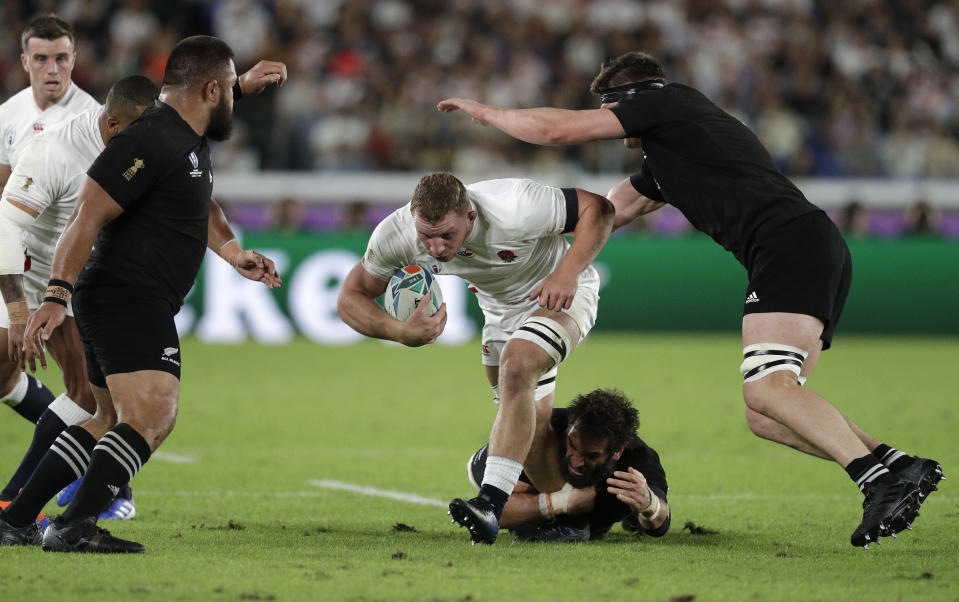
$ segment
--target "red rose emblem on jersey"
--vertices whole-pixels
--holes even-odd
[[[503,261],[507,263],[511,263],[517,259],[517,256],[512,251],[508,250],[502,250],[497,253],[498,257]]]

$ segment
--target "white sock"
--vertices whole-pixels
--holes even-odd
[[[506,457],[490,455],[487,460],[483,481],[482,485],[490,485],[499,489],[508,495],[511,494],[518,481],[520,473],[522,472],[522,464]]]
[[[15,407],[21,403],[27,394],[29,385],[29,380],[25,372],[21,372],[19,379],[10,392],[0,400],[7,405],[11,407]]]
[[[47,408],[57,415],[66,426],[71,426],[90,419],[93,416],[75,403],[66,393],[61,393]]]

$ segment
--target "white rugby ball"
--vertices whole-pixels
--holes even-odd
[[[391,278],[385,293],[384,304],[386,311],[395,318],[402,321],[407,320],[427,293],[432,293],[430,305],[426,310],[427,315],[433,316],[443,303],[441,289],[433,274],[426,269],[418,265],[410,265],[396,270]]]

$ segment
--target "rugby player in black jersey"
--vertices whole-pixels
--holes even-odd
[[[540,494],[523,473],[505,506],[498,526],[515,531],[520,541],[546,542],[553,541],[571,542],[602,538],[616,522],[622,521],[624,528],[660,538],[670,529],[671,513],[666,498],[669,487],[657,452],[636,435],[639,424],[638,412],[621,392],[611,389],[597,389],[574,399],[568,407],[553,409],[547,436],[547,449],[559,459],[558,468],[566,485],[558,491]],[[473,455],[467,467],[469,480],[478,489],[483,480],[488,446],[484,446]]]
[[[641,149],[645,158],[640,172],[618,183],[606,196],[616,205],[616,227],[669,203],[679,209],[691,223],[733,254],[749,273],[742,327],[744,396],[748,426],[758,436],[840,464],[865,494],[862,522],[851,535],[851,543],[858,547],[906,528],[917,515],[919,505],[943,476],[936,461],[906,455],[870,436],[820,396],[803,386],[823,350],[828,349],[850,287],[852,262],[846,244],[826,214],[812,203],[778,169],[759,140],[749,129],[690,86],[667,82],[664,71],[654,58],[642,52],[627,52],[604,65],[590,88],[601,97],[601,109],[567,110],[553,108],[503,109],[459,98],[443,100],[436,107],[443,112],[462,110],[480,124],[488,124],[531,144],[568,144],[623,137],[627,148]]]
[[[38,509],[66,484],[85,472],[81,486],[65,512],[41,534],[44,550],[113,553],[144,552],[142,544],[117,538],[96,525],[96,517],[118,488],[130,481],[173,428],[177,411],[181,357],[174,318],[195,279],[208,246],[242,274],[271,288],[282,284],[272,262],[254,251],[241,249],[218,205],[211,199],[213,180],[208,139],[225,141],[230,135],[235,90],[242,90],[235,72],[232,49],[220,39],[198,35],[179,41],[168,59],[158,102],[127,128],[112,138],[88,171],[75,212],[57,245],[45,301],[28,322],[24,338],[27,361],[43,353],[41,344],[62,321],[66,303],[72,296],[76,322],[85,348],[89,378],[98,406],[93,420],[67,428],[53,444],[19,496],[1,516],[0,535],[5,543],[38,543],[34,518]],[[254,92],[285,79],[285,65],[272,63],[259,71],[247,89]]]

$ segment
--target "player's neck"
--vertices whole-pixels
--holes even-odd
[[[200,136],[204,136],[209,122],[209,110],[189,96],[192,91],[188,90],[172,89],[164,86],[159,96],[159,100],[173,108],[184,121]]]
[[[31,91],[36,105],[40,111],[44,111],[60,102],[66,95],[69,90],[70,86],[69,84],[61,95],[55,98],[51,98],[43,95],[35,89],[31,87]]]

